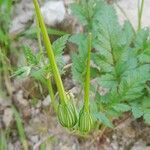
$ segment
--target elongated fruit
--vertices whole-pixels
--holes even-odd
[[[80,113],[79,118],[79,131],[82,133],[86,133],[90,132],[93,127],[94,122],[93,119],[93,118],[90,112],[89,111],[85,111],[84,108],[83,108]]]
[[[74,104],[70,102],[67,102],[67,104],[62,104],[60,103],[58,107],[58,118],[60,123],[63,127],[72,128],[76,125],[77,121],[77,114]]]

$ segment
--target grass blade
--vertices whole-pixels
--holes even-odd
[[[12,106],[13,111],[16,122],[17,127],[20,138],[20,140],[22,144],[24,150],[29,150],[28,147],[28,145],[25,133],[23,125],[22,120],[20,115],[14,106]]]

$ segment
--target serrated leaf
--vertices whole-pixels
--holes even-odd
[[[143,117],[143,112],[141,106],[135,103],[136,104],[133,104],[132,108],[132,112],[135,119],[140,118],[142,115]]]
[[[115,104],[113,107],[116,111],[121,112],[126,112],[130,110],[132,108],[128,105],[123,103],[117,103],[119,104]]]
[[[126,100],[124,99],[132,100],[139,97],[144,94],[143,93],[142,90],[144,89],[144,85],[147,80],[148,80],[150,76],[149,72],[150,68],[149,65],[145,65],[141,66],[139,68],[135,69],[132,72],[131,70],[127,73],[126,77],[123,78],[119,86],[119,92],[121,96],[121,100]]]
[[[29,76],[31,69],[31,67],[29,66],[25,66],[18,69],[18,70],[13,73],[11,77],[13,77],[17,76],[21,78],[22,77],[23,78]]]
[[[35,78],[37,80],[46,85],[46,79],[48,75],[49,72],[50,74],[50,67],[49,66],[45,66],[41,68],[37,70],[37,69],[32,71],[31,73],[31,77]]]
[[[70,7],[72,11],[73,15],[75,15],[83,25],[87,25],[88,22],[87,21],[85,14],[85,12],[82,8],[82,6],[76,3],[74,3],[70,5]]]
[[[55,41],[54,41],[52,45],[55,57],[59,56],[63,54],[63,51],[66,45],[67,41],[69,37],[68,33],[67,35],[65,35],[59,38]]]
[[[150,97],[145,97],[142,101],[142,107],[145,108],[150,108]]]
[[[36,58],[35,53],[34,55],[32,51],[28,46],[24,46],[23,48],[25,57],[27,61],[27,63],[31,65],[35,65],[39,63],[38,62]]]
[[[103,75],[99,78],[97,79],[99,80],[97,80],[100,86],[111,89],[112,88],[117,86],[117,82],[113,75],[109,74],[105,74],[107,75]]]
[[[149,113],[145,113],[143,117],[144,117],[145,122],[148,124],[150,124],[150,111]]]
[[[55,57],[57,63],[59,67],[60,71],[62,71],[62,69],[65,63],[62,56],[64,48],[65,48],[67,41],[69,37],[69,35],[65,35],[59,38],[55,41],[54,41],[52,45]]]
[[[113,124],[112,123],[107,117],[104,113],[100,112],[101,113],[94,114],[95,118],[97,118],[100,122],[101,123],[108,127],[113,128]]]

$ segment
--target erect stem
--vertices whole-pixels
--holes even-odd
[[[52,106],[53,106],[55,112],[57,112],[57,108],[56,105],[57,107],[55,100],[54,92],[52,86],[51,78],[50,76],[47,80],[46,78],[46,83],[50,97],[52,102]],[[38,19],[36,14],[36,20],[37,32],[38,44],[41,57],[44,65],[45,65],[45,63],[44,58],[42,45],[41,40],[41,32]]]
[[[36,13],[39,23],[41,30],[41,34],[42,32],[43,39],[47,53],[52,69],[56,84],[58,89],[58,94],[59,92],[60,99],[62,103],[65,103],[66,99],[66,96],[62,81],[60,75],[56,64],[55,59],[52,48],[51,42],[50,42],[46,27],[44,23],[44,20],[41,14],[40,8],[38,3],[37,0],[33,0]]]
[[[142,17],[144,5],[144,0],[142,0],[141,4],[140,1],[141,0],[138,0],[138,30],[142,29],[141,28],[142,21]]]
[[[89,97],[90,83],[90,57],[91,53],[92,41],[92,35],[90,32],[88,35],[88,49],[87,62],[87,66],[86,75],[84,89],[84,107],[86,111],[89,111]]]

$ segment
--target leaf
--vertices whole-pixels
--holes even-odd
[[[73,80],[77,82],[82,84],[84,80],[85,72],[85,67],[86,63],[85,65],[85,59],[84,59],[80,56],[78,56],[75,52],[72,56],[72,62],[73,60],[72,69]]]
[[[86,15],[83,9],[82,10],[82,6],[76,3],[74,3],[70,5],[71,10],[74,16],[75,15],[78,19],[83,25],[87,25],[88,23],[86,17]]]
[[[85,34],[77,34],[79,35],[70,36],[72,37],[68,40],[71,42],[77,44],[78,48],[78,53],[73,53],[72,56],[72,62],[73,62],[72,66],[71,70],[72,69],[73,80],[81,84],[83,83],[85,74],[87,55],[87,38]]]
[[[54,41],[52,45],[55,57],[59,56],[63,54],[63,51],[66,45],[67,41],[69,37],[68,33],[67,35],[65,35],[59,38],[55,41]]]
[[[31,77],[35,78],[37,80],[46,85],[46,78],[48,75],[49,73],[50,75],[50,67],[49,66],[45,66],[39,69],[36,69],[31,72]]]
[[[25,66],[18,69],[18,70],[14,72],[11,76],[12,77],[19,76],[17,77],[23,78],[29,76],[31,69],[31,67],[29,66]]]
[[[28,38],[32,38],[30,39],[35,38],[37,37],[37,27],[30,27],[30,28],[20,33],[20,36],[24,36]],[[59,31],[58,29],[48,28],[47,27],[47,31],[49,35],[53,35],[62,36],[66,34],[67,34],[67,33],[63,31]]]
[[[142,90],[144,89],[144,85],[147,80],[148,80],[150,76],[149,71],[150,70],[149,65],[144,65],[136,69],[131,71],[131,70],[126,74],[126,78],[125,76],[121,81],[120,85],[119,86],[119,92],[121,96],[121,101],[128,99],[128,100],[132,100],[139,97],[144,94],[143,93]]]
[[[117,82],[113,75],[109,74],[105,74],[107,75],[103,75],[99,78],[98,78],[97,82],[98,80],[99,85],[104,87],[107,88],[112,89],[110,88],[116,87],[117,83]]]
[[[113,128],[113,124],[111,122],[104,113],[100,112],[101,113],[94,114],[95,118],[97,118],[100,122],[101,123],[102,123],[106,126],[112,128]]]
[[[24,46],[23,48],[24,50],[24,54],[28,64],[33,65],[39,64],[38,63],[38,62],[36,58],[35,53],[34,55],[32,51],[28,46]]]
[[[142,107],[145,108],[150,108],[150,97],[145,97],[142,101]]]
[[[65,35],[59,38],[55,41],[53,42],[52,46],[56,61],[59,67],[60,71],[61,71],[64,65],[63,56],[62,58],[63,51],[65,47],[69,37],[69,35]]]
[[[135,119],[140,118],[142,115],[143,117],[143,112],[141,106],[139,104],[135,103],[134,103],[131,108],[132,108],[132,112]]]
[[[146,28],[141,30],[137,33],[135,41],[135,47],[139,49],[137,50],[143,49],[144,49],[144,48],[146,45],[148,41],[148,37],[150,33],[148,28]]]
[[[117,103],[119,104],[114,104],[116,105],[112,106],[116,111],[121,112],[126,112],[130,110],[131,109],[129,105],[122,103]]]
[[[144,115],[144,119],[147,124],[150,124],[150,111],[149,113],[145,113]]]

